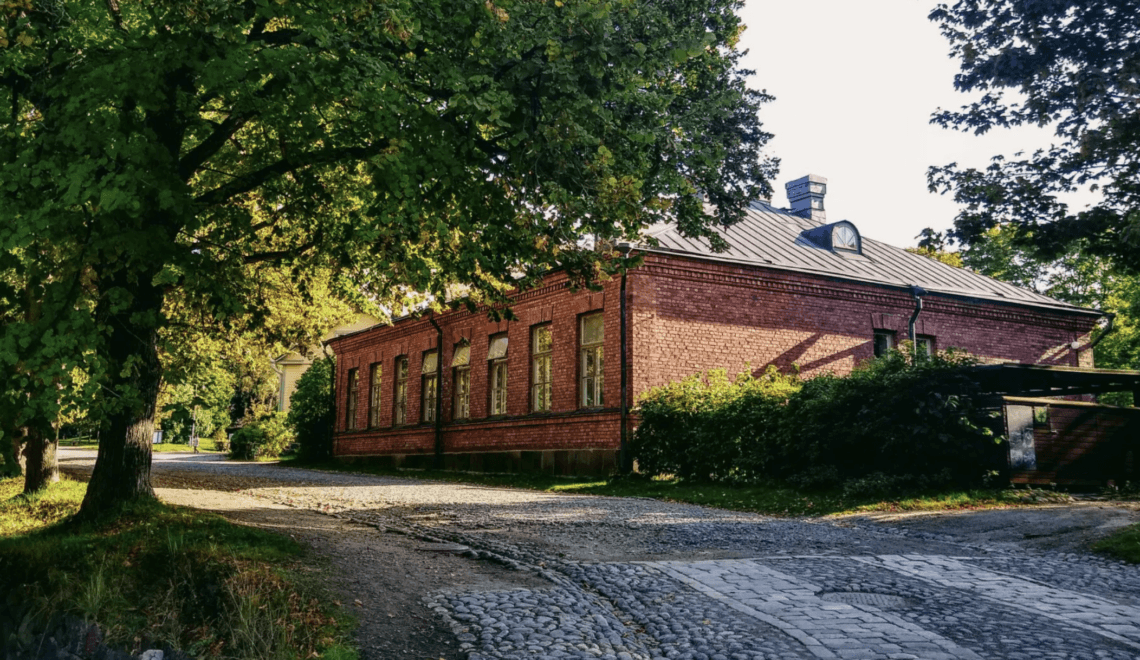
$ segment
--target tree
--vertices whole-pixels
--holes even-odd
[[[1058,258],[1078,239],[1089,254],[1111,259],[1117,268],[1140,273],[1140,79],[1140,31],[1135,30],[1140,0],[1061,0],[1046,2],[1023,0],[959,0],[951,4],[939,4],[930,16],[951,44],[951,55],[962,63],[954,84],[958,91],[980,93],[982,98],[956,111],[938,111],[932,121],[942,126],[982,134],[994,128],[1026,125],[1053,126],[1058,142],[1049,148],[1007,158],[997,155],[986,169],[958,167],[957,163],[929,169],[930,189],[952,193],[963,207],[955,221],[954,237],[968,244],[979,240],[994,226],[1010,225],[1046,259]],[[1101,194],[1100,201],[1084,210],[1072,210],[1059,196],[1087,186]]]
[[[1140,369],[1140,275],[1121,271],[1109,259],[1088,255],[1082,240],[1078,241],[1066,252],[1055,258],[1047,258],[1033,248],[1032,244],[1019,238],[1015,226],[1001,225],[990,229],[972,243],[955,252],[946,252],[949,242],[944,234],[927,228],[920,235],[920,250],[959,256],[962,266],[987,276],[1021,286],[1070,304],[1103,310],[1114,315],[1113,328],[1094,348],[1094,362],[1099,368]],[[1102,401],[1122,405],[1131,405],[1131,393],[1114,394],[1100,397]]]
[[[309,368],[298,378],[296,389],[291,398],[291,404],[288,416],[288,423],[292,427],[299,445],[301,456],[308,460],[323,460],[332,456],[332,441],[335,412],[333,397],[333,384],[335,369],[335,357],[330,355],[313,361]]]
[[[648,4],[622,0],[578,0],[543,2],[444,0],[410,3],[178,0],[150,3],[9,0],[1,5],[0,107],[11,108],[0,120],[9,147],[0,166],[0,217],[0,245],[23,254],[50,247],[68,253],[68,272],[48,279],[44,318],[83,315],[93,329],[83,335],[100,359],[98,417],[107,421],[81,515],[150,495],[150,439],[163,372],[162,344],[171,326],[170,306],[209,325],[263,327],[268,309],[258,290],[277,271],[301,282],[322,268],[336,273],[337,294],[378,315],[427,298],[437,306],[452,283],[470,285],[468,305],[504,299],[507,283],[526,288],[555,266],[582,283],[629,265],[619,254],[607,260],[581,247],[586,234],[604,240],[635,237],[647,223],[673,219],[685,233],[722,244],[708,225],[739,220],[749,200],[768,193],[777,162],[759,156],[767,138],[755,116],[766,95],[747,89],[738,63],[739,0],[670,0]],[[13,364],[45,350],[31,345],[11,348]],[[703,197],[718,208],[714,219],[704,216]]]

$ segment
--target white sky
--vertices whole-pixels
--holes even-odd
[[[825,203],[828,221],[851,220],[864,235],[899,246],[915,245],[915,237],[925,226],[943,230],[951,226],[958,209],[951,196],[927,192],[926,168],[951,163],[984,167],[992,156],[1049,145],[1051,132],[1034,128],[994,131],[982,136],[943,129],[928,122],[937,108],[959,108],[968,98],[952,88],[958,62],[948,59],[949,45],[927,16],[935,0],[813,0],[809,3],[786,0],[747,0],[742,16],[747,27],[740,46],[750,52],[741,64],[757,72],[750,84],[774,95],[777,100],[761,107],[760,117],[765,129],[775,135],[765,151],[783,159],[772,202],[779,207],[788,206],[784,184],[811,172],[829,179]]]

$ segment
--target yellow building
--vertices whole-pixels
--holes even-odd
[[[299,351],[295,351],[283,355],[273,360],[273,365],[279,376],[278,399],[278,410],[288,412],[290,408],[291,397],[295,391],[299,379],[312,363],[312,358]],[[355,322],[337,327],[324,336],[323,340],[364,329],[380,323],[380,321],[368,315],[360,315]],[[323,347],[314,347],[307,352],[317,358],[325,353]]]

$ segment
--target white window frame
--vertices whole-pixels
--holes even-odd
[[[579,327],[579,400],[580,408],[600,408],[604,406],[604,317],[602,312],[580,316]],[[587,321],[599,317],[602,321],[602,336],[596,340],[588,343],[585,332]]]

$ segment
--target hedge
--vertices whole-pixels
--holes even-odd
[[[731,382],[722,371],[707,372],[648,392],[640,402],[640,424],[631,443],[640,471],[698,480],[753,482],[768,479],[783,479],[800,486],[830,486],[846,483],[852,488],[880,488],[973,483],[1000,466],[1000,439],[993,430],[997,413],[977,407],[977,389],[967,370],[976,361],[962,353],[948,352],[915,360],[906,352],[892,351],[889,355],[862,364],[846,376],[824,375],[801,381],[795,374],[785,375],[770,367],[758,378],[744,373]]]

